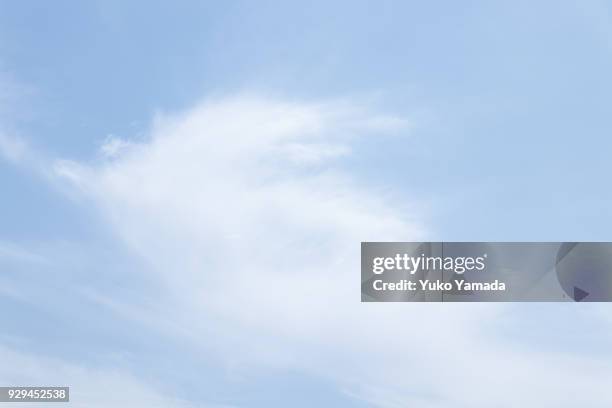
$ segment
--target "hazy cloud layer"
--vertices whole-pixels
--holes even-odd
[[[147,408],[151,407],[162,408],[180,407],[185,408],[205,407],[205,405],[192,405],[178,398],[164,395],[150,385],[144,383],[131,373],[116,369],[107,369],[92,368],[54,358],[50,358],[32,353],[25,353],[0,345],[0,360],[2,364],[0,368],[0,382],[4,386],[13,384],[43,386],[58,386],[71,385],[70,406],[79,408],[94,407]],[[4,406],[17,408],[36,405],[38,404],[18,403],[5,403]],[[213,407],[206,405],[207,408]]]

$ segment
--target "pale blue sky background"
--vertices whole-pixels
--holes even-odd
[[[137,140],[146,134],[157,111],[181,111],[206,98],[247,91],[283,99],[309,101],[341,99],[367,101],[382,111],[411,121],[410,138],[361,139],[352,146],[354,153],[337,164],[366,184],[384,188],[417,208],[430,240],[573,240],[610,240],[612,192],[609,187],[612,144],[612,4],[604,1],[465,1],[396,2],[390,1],[132,2],[0,1],[0,72],[6,85],[0,96],[2,129],[27,141],[41,156],[87,162],[98,160],[97,151],[108,135]],[[124,271],[146,267],[128,254],[84,200],[68,196],[32,171],[8,161],[0,161],[0,241],[12,248],[28,248],[53,260],[49,263],[0,253],[1,273],[20,290],[36,279],[28,300],[0,295],[2,338],[18,349],[93,365],[109,365],[104,353],[130,354],[118,364],[152,384],[167,382],[171,391],[189,400],[258,407],[281,406],[367,406],[366,402],[349,396],[327,379],[296,371],[267,372],[237,380],[218,375],[220,362],[190,352],[189,345],[138,328],[125,335],[125,324],[110,311],[61,295],[64,280],[120,291],[124,287],[138,287],[138,277],[126,284]],[[509,313],[507,324],[489,329],[497,337],[514,337],[517,350],[548,344],[572,353],[595,354],[611,341],[610,331],[587,319],[576,309],[562,311],[572,321],[549,319],[559,313],[555,306],[523,306]],[[92,265],[91,259],[105,259],[103,264]],[[576,327],[585,335],[575,338]]]
[[[365,176],[396,184],[401,189],[437,203],[433,222],[436,237],[458,239],[606,239],[609,226],[606,211],[611,195],[604,187],[609,165],[609,101],[612,85],[609,75],[612,59],[609,5],[605,2],[377,2],[274,2],[209,4],[205,2],[152,3],[124,2],[24,2],[2,2],[0,44],[2,68],[31,91],[17,102],[20,131],[43,148],[70,157],[90,157],[96,144],[108,134],[131,136],[142,130],[156,109],[172,110],[187,106],[206,95],[246,89],[301,98],[369,96],[396,114],[416,116],[424,120],[410,145],[389,149],[385,145],[353,165]],[[50,217],[43,218],[17,194],[27,194],[19,187],[1,216],[15,234],[26,234],[14,220],[35,219],[42,229],[56,230]],[[62,212],[62,205],[47,196],[52,210]],[[39,188],[30,188],[28,194],[40,198]]]

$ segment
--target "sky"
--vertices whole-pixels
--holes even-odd
[[[611,193],[606,182],[611,169],[612,5],[604,1],[481,1],[137,2],[0,1],[0,379],[0,384],[70,385],[73,407],[423,407],[610,406],[612,314],[605,304],[362,304],[358,295],[360,241],[609,241]]]

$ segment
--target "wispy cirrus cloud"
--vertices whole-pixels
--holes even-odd
[[[58,162],[55,169],[92,201],[116,235],[134,255],[147,261],[146,279],[156,282],[163,288],[152,305],[102,292],[94,295],[116,311],[190,341],[195,348],[237,371],[280,370],[302,370],[337,383],[347,394],[382,407],[420,406],[441,408],[453,406],[488,407],[494,399],[499,407],[534,405],[549,407],[570,406],[588,396],[590,406],[607,406],[612,400],[596,391],[612,380],[612,371],[592,356],[535,350],[523,350],[500,338],[493,327],[508,309],[502,305],[431,305],[409,304],[361,304],[359,300],[359,242],[365,240],[404,241],[422,239],[426,230],[416,214],[388,200],[381,191],[357,180],[337,165],[337,159],[350,153],[354,139],[399,131],[407,122],[346,104],[290,102],[264,98],[242,96],[205,102],[183,113],[157,117],[147,141],[136,143],[103,163]],[[564,392],[569,381],[577,392],[572,396]],[[508,393],[508,383],[522,392]]]

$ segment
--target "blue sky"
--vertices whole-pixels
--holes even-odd
[[[606,239],[607,224],[600,221],[610,196],[599,187],[608,168],[607,143],[610,54],[609,11],[604,2],[521,2],[488,4],[473,2],[466,4],[369,2],[295,4],[226,2],[223,6],[201,2],[170,4],[108,2],[73,4],[69,2],[2,4],[2,68],[28,90],[15,101],[20,130],[40,147],[65,157],[91,157],[96,145],[109,134],[129,137],[144,131],[154,111],[184,109],[207,95],[250,90],[299,99],[338,98],[375,99],[379,105],[399,115],[420,118],[419,131],[406,149],[379,147],[379,155],[362,159],[379,165],[367,167],[365,176],[384,180],[436,204],[435,229],[437,236],[476,239],[482,234],[493,239],[523,239],[527,226],[533,239],[557,239],[580,235],[581,239]],[[500,227],[499,212],[510,222]],[[561,187],[573,185],[570,196]]]
[[[0,357],[14,362],[41,361],[39,373],[0,371],[0,381],[60,377],[73,382],[85,372],[105,384],[122,384],[162,406],[192,405],[267,406],[491,406],[456,389],[439,390],[434,369],[466,362],[436,353],[452,329],[460,346],[496,361],[509,373],[528,371],[523,391],[508,401],[510,407],[534,397],[529,385],[546,376],[542,389],[554,394],[570,381],[585,394],[598,384],[557,368],[553,360],[570,370],[585,369],[604,382],[612,373],[600,360],[610,339],[610,313],[602,306],[549,305],[459,306],[457,310],[400,305],[383,309],[359,304],[357,292],[337,296],[315,288],[328,279],[342,292],[344,280],[357,284],[356,253],[360,240],[609,240],[611,194],[606,183],[610,168],[612,33],[612,6],[602,1],[516,2],[166,2],[0,2],[0,182],[3,190],[0,217],[1,318]],[[369,336],[378,330],[398,353],[403,349],[390,336],[427,351],[394,362]],[[423,313],[409,322],[426,326],[419,336],[393,328],[394,320]],[[538,396],[539,406],[569,406],[571,398]],[[464,391],[481,382],[497,389],[484,374],[457,383]],[[394,378],[403,371],[423,376],[413,383]],[[299,294],[290,302],[279,295],[297,287]],[[90,398],[103,407],[113,404],[99,395]],[[495,360],[514,355],[515,365]],[[608,407],[610,396],[591,403]],[[490,369],[483,356],[475,367]],[[73,385],[89,391],[94,383]],[[576,328],[583,336],[571,335],[567,327]],[[326,306],[338,311],[327,318]]]

